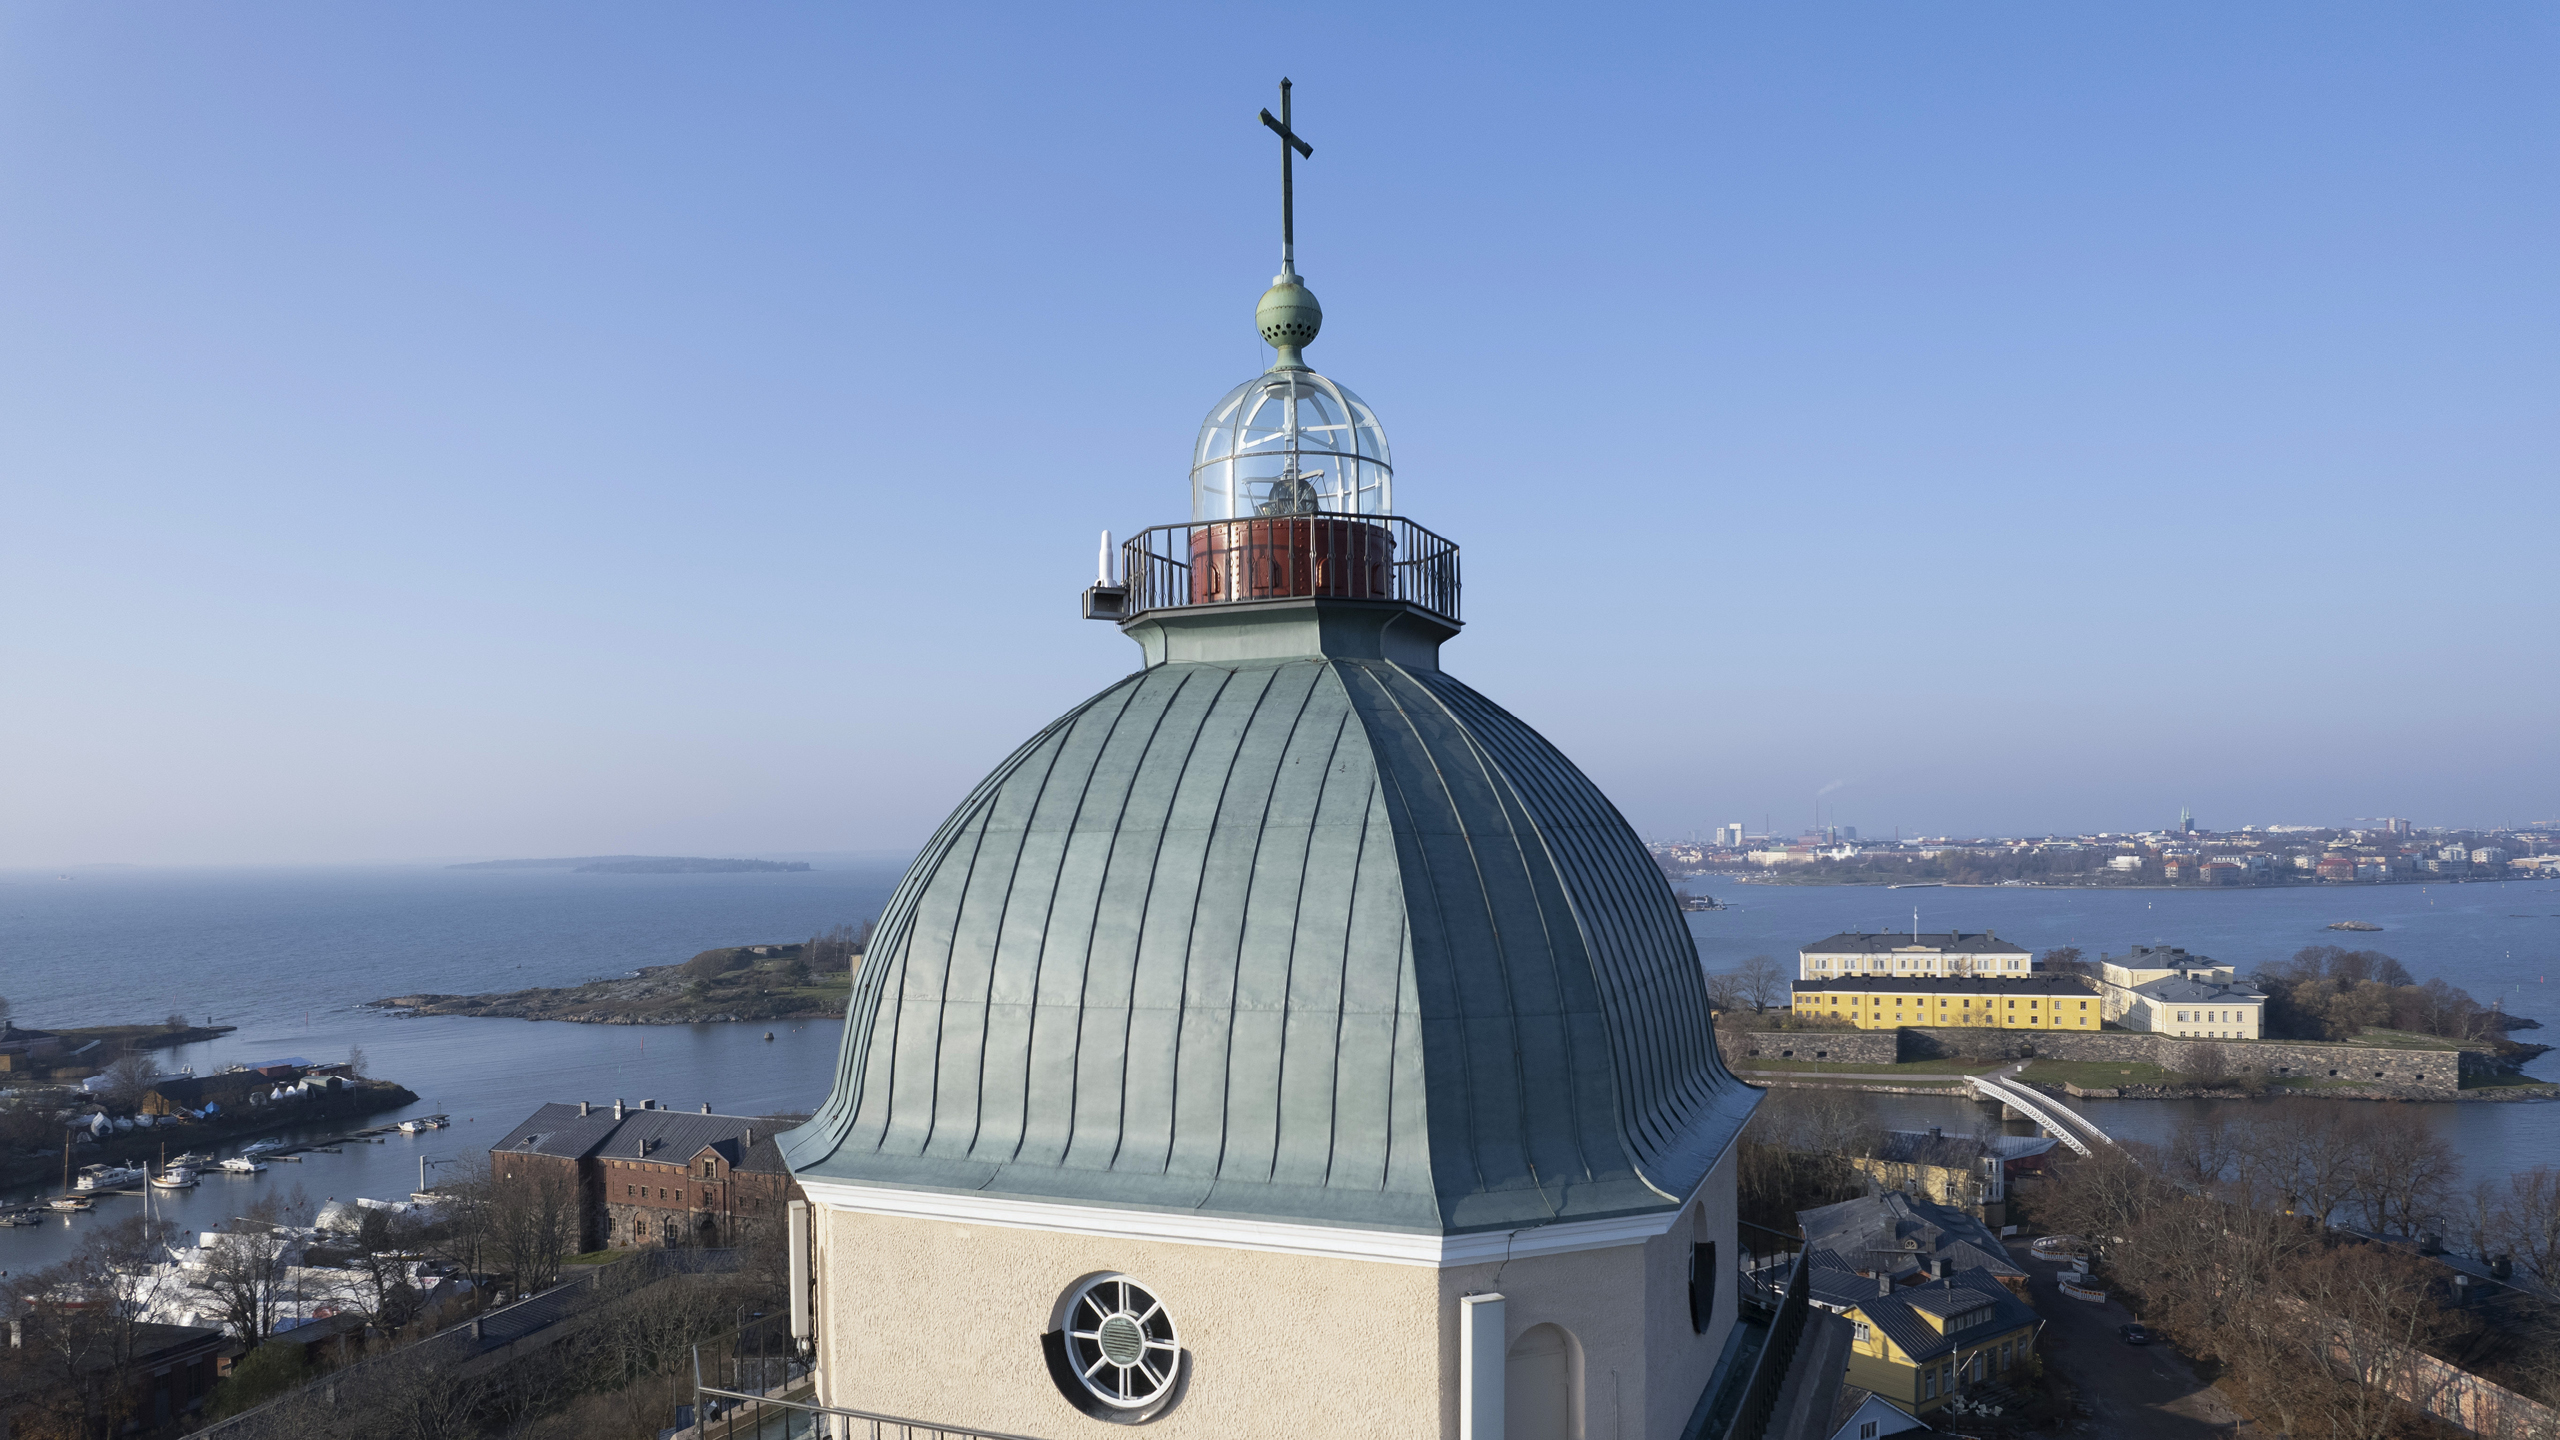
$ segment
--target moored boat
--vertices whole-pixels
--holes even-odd
[[[57,1211],[72,1212],[84,1212],[93,1208],[93,1202],[86,1197],[78,1196],[63,1196],[50,1201],[50,1208]]]
[[[84,1168],[72,1186],[75,1191],[109,1190],[141,1183],[147,1175],[141,1168],[111,1164],[99,1164]]]
[[[256,1174],[263,1173],[266,1167],[253,1159],[243,1156],[222,1160],[220,1167],[224,1172],[240,1174]]]
[[[254,1157],[271,1153],[284,1148],[284,1142],[271,1138],[267,1138],[254,1141],[242,1147],[240,1154],[246,1157]]]
[[[166,1189],[180,1189],[194,1187],[198,1182],[198,1173],[193,1167],[172,1166],[150,1177],[150,1185]]]

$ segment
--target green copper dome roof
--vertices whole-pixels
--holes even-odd
[[[1107,689],[1040,733],[984,780],[923,848],[888,907],[856,980],[836,1089],[814,1120],[784,1138],[789,1164],[805,1177],[1041,1200],[1438,1233],[1518,1227],[1661,1208],[1691,1191],[1757,1101],[1717,1058],[1695,947],[1661,873],[1606,797],[1530,727],[1429,665],[1313,653],[1300,658],[1160,663]]]

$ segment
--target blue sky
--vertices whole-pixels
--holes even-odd
[[[914,844],[1015,743],[1136,663],[1128,641],[1074,615],[1098,534],[1185,518],[1187,447],[1211,400],[1264,364],[1250,310],[1276,265],[1274,148],[1252,118],[1287,72],[1316,155],[1300,169],[1300,262],[1328,317],[1309,359],[1375,404],[1397,449],[1399,509],[1466,546],[1469,626],[1446,663],[1575,755],[1648,835],[1824,814],[1873,832],[2020,830],[2325,821],[2380,813],[2472,825],[2558,817],[2560,332],[2560,11],[2520,5],[1447,7],[127,6],[19,3],[0,11],[0,756],[0,864],[360,860],[554,853],[887,851]]]

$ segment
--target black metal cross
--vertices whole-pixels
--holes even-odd
[[[1312,158],[1312,146],[1295,134],[1290,124],[1290,103],[1291,81],[1285,77],[1280,81],[1281,115],[1276,119],[1267,108],[1260,112],[1260,121],[1280,136],[1283,179],[1283,273],[1294,274],[1293,167],[1292,149],[1300,156]]]

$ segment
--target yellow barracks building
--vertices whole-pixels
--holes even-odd
[[[1845,976],[1795,981],[1792,1008],[1796,1015],[1848,1020],[1861,1029],[1890,1029],[1899,1026],[1991,1025],[2006,1028],[2072,1029],[2094,1032],[2101,1028],[2100,995],[2090,982],[2071,975],[2045,975],[2014,979],[1937,977]]]

